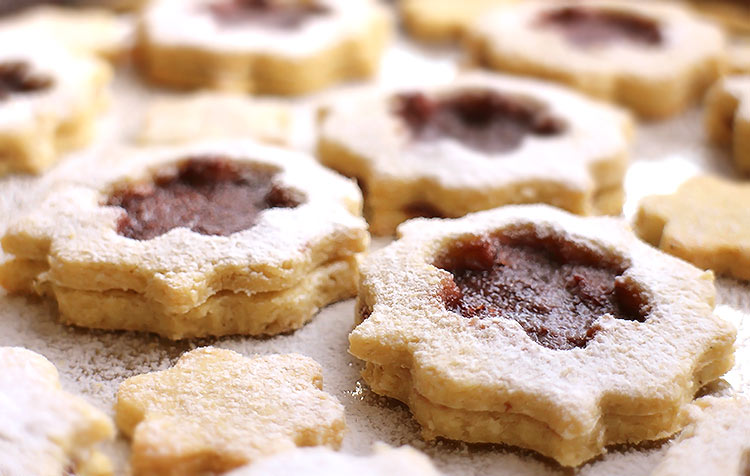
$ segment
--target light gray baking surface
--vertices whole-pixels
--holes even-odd
[[[349,428],[341,451],[360,454],[368,452],[373,442],[383,441],[393,445],[410,444],[426,452],[447,475],[550,475],[565,474],[646,476],[658,462],[669,443],[638,448],[615,448],[603,457],[576,470],[565,470],[528,452],[490,445],[468,445],[452,442],[424,443],[419,436],[419,428],[404,406],[372,394],[359,379],[360,363],[347,353],[347,336],[353,325],[354,300],[345,301],[326,308],[309,324],[295,333],[267,339],[257,339],[238,337],[172,342],[144,334],[94,331],[65,327],[56,323],[56,315],[53,303],[33,298],[9,296],[0,291],[0,345],[23,346],[43,354],[58,367],[64,388],[82,395],[95,405],[111,414],[117,387],[124,379],[140,373],[168,368],[184,351],[210,344],[238,351],[246,355],[271,353],[300,352],[317,360],[324,367],[324,387],[344,404]],[[629,216],[633,213],[639,197],[651,193],[669,192],[690,175],[705,171],[731,176],[727,154],[705,145],[700,111],[696,109],[675,120],[640,127],[626,183],[628,198],[625,213]],[[127,142],[139,120],[139,107],[151,93],[145,90],[128,71],[120,71],[114,86],[115,98],[110,112],[101,120],[97,142],[85,151],[70,155],[60,166],[76,172],[78,162],[111,157],[115,144]],[[399,41],[389,52],[384,61],[380,82],[386,86],[448,80],[456,73],[455,53],[426,51]],[[744,319],[750,308],[750,287],[732,280],[718,280],[719,299],[716,312],[739,325],[737,365],[725,378],[736,391],[750,392],[750,327]],[[11,177],[0,180],[0,233],[11,218],[34,204],[41,180],[27,177]],[[119,475],[127,474],[128,442],[121,437],[104,449],[112,457]],[[300,106],[300,126],[294,142],[303,146],[312,143],[306,128],[312,124],[309,107]],[[384,246],[388,240],[376,240],[373,246]]]

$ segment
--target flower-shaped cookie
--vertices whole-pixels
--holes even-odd
[[[194,350],[182,356],[174,367],[167,370],[132,377],[121,384],[117,392],[116,415],[118,427],[132,439],[132,465],[135,476],[184,476],[214,474],[236,468],[265,456],[302,446],[324,445],[338,448],[345,430],[344,408],[334,397],[322,391],[321,367],[310,358],[296,354],[263,356],[248,358],[229,350],[208,347]]]
[[[4,249],[16,257],[0,266],[0,283],[11,291],[46,293],[56,298],[63,322],[87,327],[151,331],[175,339],[184,337],[235,334],[274,334],[301,327],[323,306],[356,293],[357,255],[366,249],[369,239],[361,212],[361,195],[353,183],[327,170],[306,155],[247,141],[218,141],[182,147],[137,151],[120,162],[91,171],[85,181],[62,180],[34,212],[12,223],[2,241]]]
[[[80,398],[61,389],[57,369],[46,358],[29,350],[16,347],[0,347],[0,421],[2,425],[0,433],[0,473],[4,476],[58,476],[69,474],[84,476],[103,476],[111,474],[111,466],[108,459],[95,449],[97,444],[114,437],[114,425],[106,415]]]
[[[0,175],[17,171],[39,173],[55,162],[60,154],[69,149],[81,146],[89,141],[94,120],[106,102],[106,85],[111,75],[109,67],[101,61],[93,58],[75,55],[57,45],[43,41],[35,35],[0,33]]]
[[[496,6],[514,2],[519,0],[465,0],[458,2],[454,0],[401,0],[398,4],[405,28],[415,37],[423,41],[436,42],[462,39],[472,23],[486,11]]]
[[[741,476],[750,474],[750,401],[743,397],[723,398],[708,397],[696,401],[697,408],[691,424],[682,432],[677,440],[667,452],[665,458],[650,476],[683,476],[689,474],[695,476],[736,475]]]
[[[731,145],[734,163],[738,170],[744,173],[750,173],[750,75],[737,75],[723,78],[713,86],[706,98],[705,117],[706,129],[710,139],[717,144],[726,145]]]
[[[547,203],[581,214],[608,213],[619,214],[622,206],[622,183],[627,162],[627,150],[632,127],[629,117],[620,111],[558,86],[533,80],[477,73],[464,76],[449,84],[418,91],[369,94],[336,104],[329,109],[321,126],[317,155],[322,163],[346,175],[357,179],[365,194],[365,214],[374,234],[392,234],[399,222],[418,216],[459,217],[467,213],[512,203]]]
[[[359,476],[387,476],[398,475],[421,476],[440,476],[430,461],[425,455],[410,447],[392,448],[382,444],[376,444],[372,456],[354,456],[335,452],[325,448],[305,448],[279,454],[265,459],[252,465],[231,472],[226,476],[284,476],[293,475],[316,476],[349,476],[355,474]]]
[[[746,280],[750,279],[750,210],[744,206],[750,198],[750,184],[737,183],[709,176],[702,176],[687,180],[673,195],[657,195],[646,197],[640,202],[633,228],[642,239],[666,252],[688,261],[699,267]]]
[[[389,35],[390,19],[385,9],[374,0],[155,0],[148,5],[142,15],[137,41],[137,51],[142,72],[152,81],[169,86],[194,88],[201,87],[269,94],[295,95],[314,91],[343,80],[370,76],[376,72],[381,54]]]
[[[732,366],[735,328],[713,314],[714,296],[713,275],[641,243],[620,219],[578,217],[544,205],[503,207],[454,220],[413,220],[399,227],[401,239],[373,254],[362,264],[357,310],[360,323],[350,335],[350,353],[366,362],[363,377],[375,392],[401,400],[409,406],[427,438],[439,436],[471,442],[505,443],[532,449],[571,467],[603,453],[606,445],[663,438],[681,429],[685,408],[701,385],[718,378]]]
[[[594,96],[618,102],[647,118],[663,118],[680,112],[699,99],[725,67],[726,39],[722,29],[698,17],[687,8],[673,3],[642,0],[566,0],[555,2],[532,0],[514,5],[495,9],[482,16],[473,26],[467,45],[475,61],[495,69],[556,80],[568,84]]]

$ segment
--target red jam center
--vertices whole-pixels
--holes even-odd
[[[573,45],[584,46],[604,45],[624,41],[640,45],[651,46],[658,46],[664,41],[659,22],[628,12],[602,9],[580,6],[582,7],[566,7],[545,11],[537,20],[536,24],[543,28],[553,28],[560,31]]]
[[[292,29],[297,28],[310,18],[327,14],[329,10],[327,7],[313,3],[287,2],[276,0],[219,0],[209,6],[210,11],[218,21],[227,25],[252,23],[262,26],[279,29]]]
[[[445,281],[441,296],[447,309],[468,318],[502,318],[515,320],[536,343],[551,349],[566,350],[585,347],[598,331],[597,320],[605,314],[621,319],[644,322],[648,313],[648,307],[642,294],[627,280],[617,278],[625,271],[621,266],[589,250],[557,237],[539,237],[528,234],[509,235],[477,238],[451,246],[436,262],[436,266],[451,273],[453,278]]]
[[[439,98],[433,98],[421,93],[400,94],[395,99],[395,111],[408,126],[415,140],[425,142],[446,138],[454,139],[469,147],[484,153],[507,153],[519,147],[527,134],[546,137],[560,135],[565,129],[565,121],[551,114],[546,107],[534,101],[516,96],[500,94],[494,91],[478,89],[463,91]]]
[[[275,172],[243,164],[239,164],[220,157],[197,157],[189,159],[172,172],[158,175],[152,183],[130,186],[114,191],[104,205],[124,208],[123,215],[119,220],[117,230],[120,235],[139,240],[148,240],[166,233],[173,228],[186,227],[199,234],[227,236],[252,227],[256,222],[261,211],[271,208],[294,208],[304,201],[302,194],[274,183]]]
[[[29,64],[23,61],[10,61],[0,63],[0,99],[4,99],[13,94],[39,92],[47,89],[52,86],[53,82],[52,78],[47,76],[33,73]]]

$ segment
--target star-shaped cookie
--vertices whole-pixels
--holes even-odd
[[[295,354],[246,358],[233,351],[208,347],[194,350],[182,356],[174,367],[167,370],[132,377],[121,384],[117,394],[116,417],[119,428],[132,439],[132,465],[135,476],[187,476],[226,471],[254,461],[260,457],[301,446],[340,446],[345,426],[343,406],[332,396],[322,391],[321,367],[310,358]]]
[[[700,176],[686,181],[674,194],[649,196],[641,201],[634,223],[635,231],[642,239],[667,252],[690,262],[699,267],[740,279],[750,279],[750,212],[745,205],[750,199],[750,185],[707,176]]]

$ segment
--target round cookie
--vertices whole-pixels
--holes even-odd
[[[350,335],[350,353],[367,363],[362,375],[374,392],[404,401],[410,408],[427,438],[443,437],[465,441],[504,443],[531,449],[568,466],[576,466],[604,452],[607,445],[661,439],[678,431],[684,423],[686,407],[700,387],[724,374],[733,364],[734,327],[713,314],[715,292],[712,275],[638,241],[621,219],[577,217],[544,205],[503,207],[453,220],[415,219],[399,227],[400,240],[368,256],[361,268],[356,327]]]
[[[0,283],[11,291],[53,295],[65,323],[94,328],[150,331],[171,338],[234,334],[269,335],[296,329],[312,318],[320,307],[355,294],[358,255],[367,248],[369,237],[361,212],[361,195],[353,183],[329,171],[304,154],[246,141],[219,141],[181,147],[139,150],[108,167],[101,166],[87,177],[77,180],[62,178],[36,210],[12,223],[2,240],[3,249],[15,257],[0,266]]]
[[[233,471],[225,476],[285,476],[289,475],[312,476],[349,476],[353,474],[360,476],[390,476],[398,474],[407,474],[411,476],[440,476],[437,471],[425,455],[410,447],[392,448],[383,444],[376,444],[372,456],[354,456],[335,452],[325,448],[306,448],[282,453],[262,460],[252,465]]]
[[[71,474],[83,476],[108,476],[112,474],[112,468],[108,458],[97,450],[98,443],[114,438],[114,426],[110,418],[81,398],[61,389],[58,373],[54,365],[41,355],[21,347],[0,347],[0,421],[2,425],[0,441],[0,473],[4,476],[53,476]]]
[[[111,76],[111,70],[107,64],[97,59],[78,55],[34,35],[16,33],[0,33],[0,175],[12,172],[40,173],[52,165],[63,152],[85,145],[91,139],[95,119],[107,102],[107,85]]]
[[[364,191],[366,215],[372,232],[381,235],[392,234],[398,224],[416,216],[459,217],[467,213],[513,203],[548,203],[579,214],[620,213],[623,195],[622,186],[632,125],[628,116],[620,111],[562,87],[534,80],[472,72],[449,84],[417,91],[379,92],[342,101],[329,108],[320,127],[318,157],[323,164],[357,180]]]
[[[291,1],[229,0],[155,0],[148,5],[142,15],[137,38],[137,54],[141,71],[150,81],[172,87],[221,89],[264,94],[293,95],[311,92],[344,80],[369,77],[376,72],[381,54],[389,35],[390,19],[385,9],[374,0],[295,0]]]
[[[726,38],[721,29],[677,4],[639,0],[566,0],[553,3],[541,0],[532,0],[487,12],[473,25],[467,46],[475,61],[497,70],[546,78],[565,83],[596,97],[618,102],[646,118],[663,118],[679,113],[698,100],[725,68]]]
[[[735,167],[743,173],[750,173],[750,74],[736,75],[724,77],[713,86],[706,97],[704,122],[709,139],[716,144],[730,146]]]

